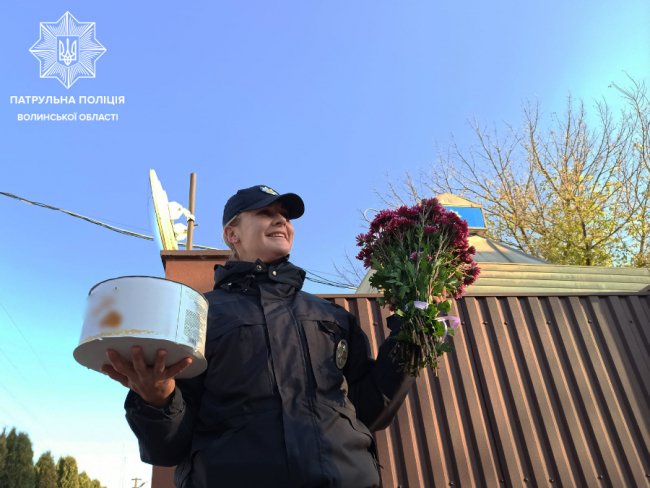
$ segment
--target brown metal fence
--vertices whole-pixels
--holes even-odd
[[[443,358],[438,378],[424,370],[392,425],[376,435],[382,472],[383,487],[517,487],[540,486],[589,487],[596,486],[629,487],[650,486],[650,297],[646,295],[612,296],[510,297],[465,297],[454,304],[452,311],[463,321],[453,340],[456,351]],[[375,354],[387,332],[384,319],[387,313],[378,306],[375,295],[326,295],[331,300],[355,314],[369,338]]]

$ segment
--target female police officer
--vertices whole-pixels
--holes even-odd
[[[306,273],[288,261],[294,233],[291,221],[304,213],[303,199],[292,193],[281,195],[265,185],[240,190],[227,201],[223,214],[224,238],[233,251],[233,259],[216,269],[214,291],[205,294],[210,303],[206,344],[207,371],[195,379],[174,381],[174,377],[192,361],[189,357],[170,367],[164,368],[165,351],[159,351],[154,366],[146,366],[140,348],[134,348],[130,363],[111,350],[104,372],[130,389],[125,405],[127,420],[139,440],[142,460],[156,465],[177,466],[176,481],[178,487],[372,487],[380,485],[374,443],[370,431],[387,427],[414,380],[400,373],[389,357],[393,341],[384,342],[375,361],[369,355],[369,342],[352,315],[339,307],[300,290]],[[389,326],[398,329],[397,321],[389,319]]]

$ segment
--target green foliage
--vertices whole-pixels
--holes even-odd
[[[79,488],[92,488],[92,482],[90,478],[85,471],[84,471],[79,474]]]
[[[3,474],[5,470],[6,461],[7,453],[7,447],[6,442],[7,438],[6,433],[6,429],[4,429],[0,435],[0,486],[4,486],[2,484]]]
[[[66,456],[67,457],[60,458],[57,464],[58,478],[58,484],[59,488],[81,488],[80,485],[77,463],[74,457]]]
[[[35,466],[36,478],[36,488],[57,488],[58,475],[54,460],[50,452],[48,451],[40,456]]]
[[[6,437],[6,455],[4,459],[4,468],[0,476],[0,487],[5,488],[33,488],[34,484],[33,452],[31,442],[27,434],[23,433],[19,433],[13,428]]]
[[[98,480],[91,480],[85,472],[78,474],[77,461],[71,456],[60,458],[56,466],[52,456],[49,451],[42,454],[35,465],[33,465],[33,453],[31,441],[26,433],[17,433],[14,427],[8,434],[4,428],[0,434],[0,488],[104,488]]]

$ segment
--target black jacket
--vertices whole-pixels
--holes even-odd
[[[375,447],[370,431],[384,428],[389,424],[414,380],[399,372],[388,356],[393,341],[383,343],[376,361],[371,358],[368,340],[353,316],[342,308],[302,291],[304,271],[285,260],[270,264],[234,261],[216,269],[214,291],[206,294],[209,304],[206,345],[207,371],[193,380],[179,380],[170,405],[163,409],[153,408],[130,391],[126,402],[127,420],[139,440],[142,460],[152,464],[168,466],[177,465],[176,482],[178,487],[343,487],[358,488],[380,486]]]

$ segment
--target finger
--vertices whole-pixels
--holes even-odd
[[[129,379],[125,376],[119,373],[113,369],[103,368],[102,369],[102,373],[103,373],[110,378],[125,386],[127,386],[129,381]]]
[[[101,371],[115,381],[119,382],[119,383],[128,388],[129,382],[128,377],[125,376],[117,372],[111,365],[105,365],[101,367]]]
[[[173,378],[186,368],[192,363],[192,357],[187,357],[182,359],[176,363],[165,370],[165,377],[168,379]]]
[[[109,348],[106,352],[107,357],[110,363],[115,370],[124,375],[128,375],[132,370],[130,364],[116,351]]]
[[[165,362],[167,354],[167,351],[163,349],[157,350],[155,362],[153,367],[154,373],[160,376],[163,376],[165,369]]]
[[[132,352],[133,368],[139,375],[143,375],[147,373],[147,366],[144,358],[143,349],[139,346],[132,346]]]

